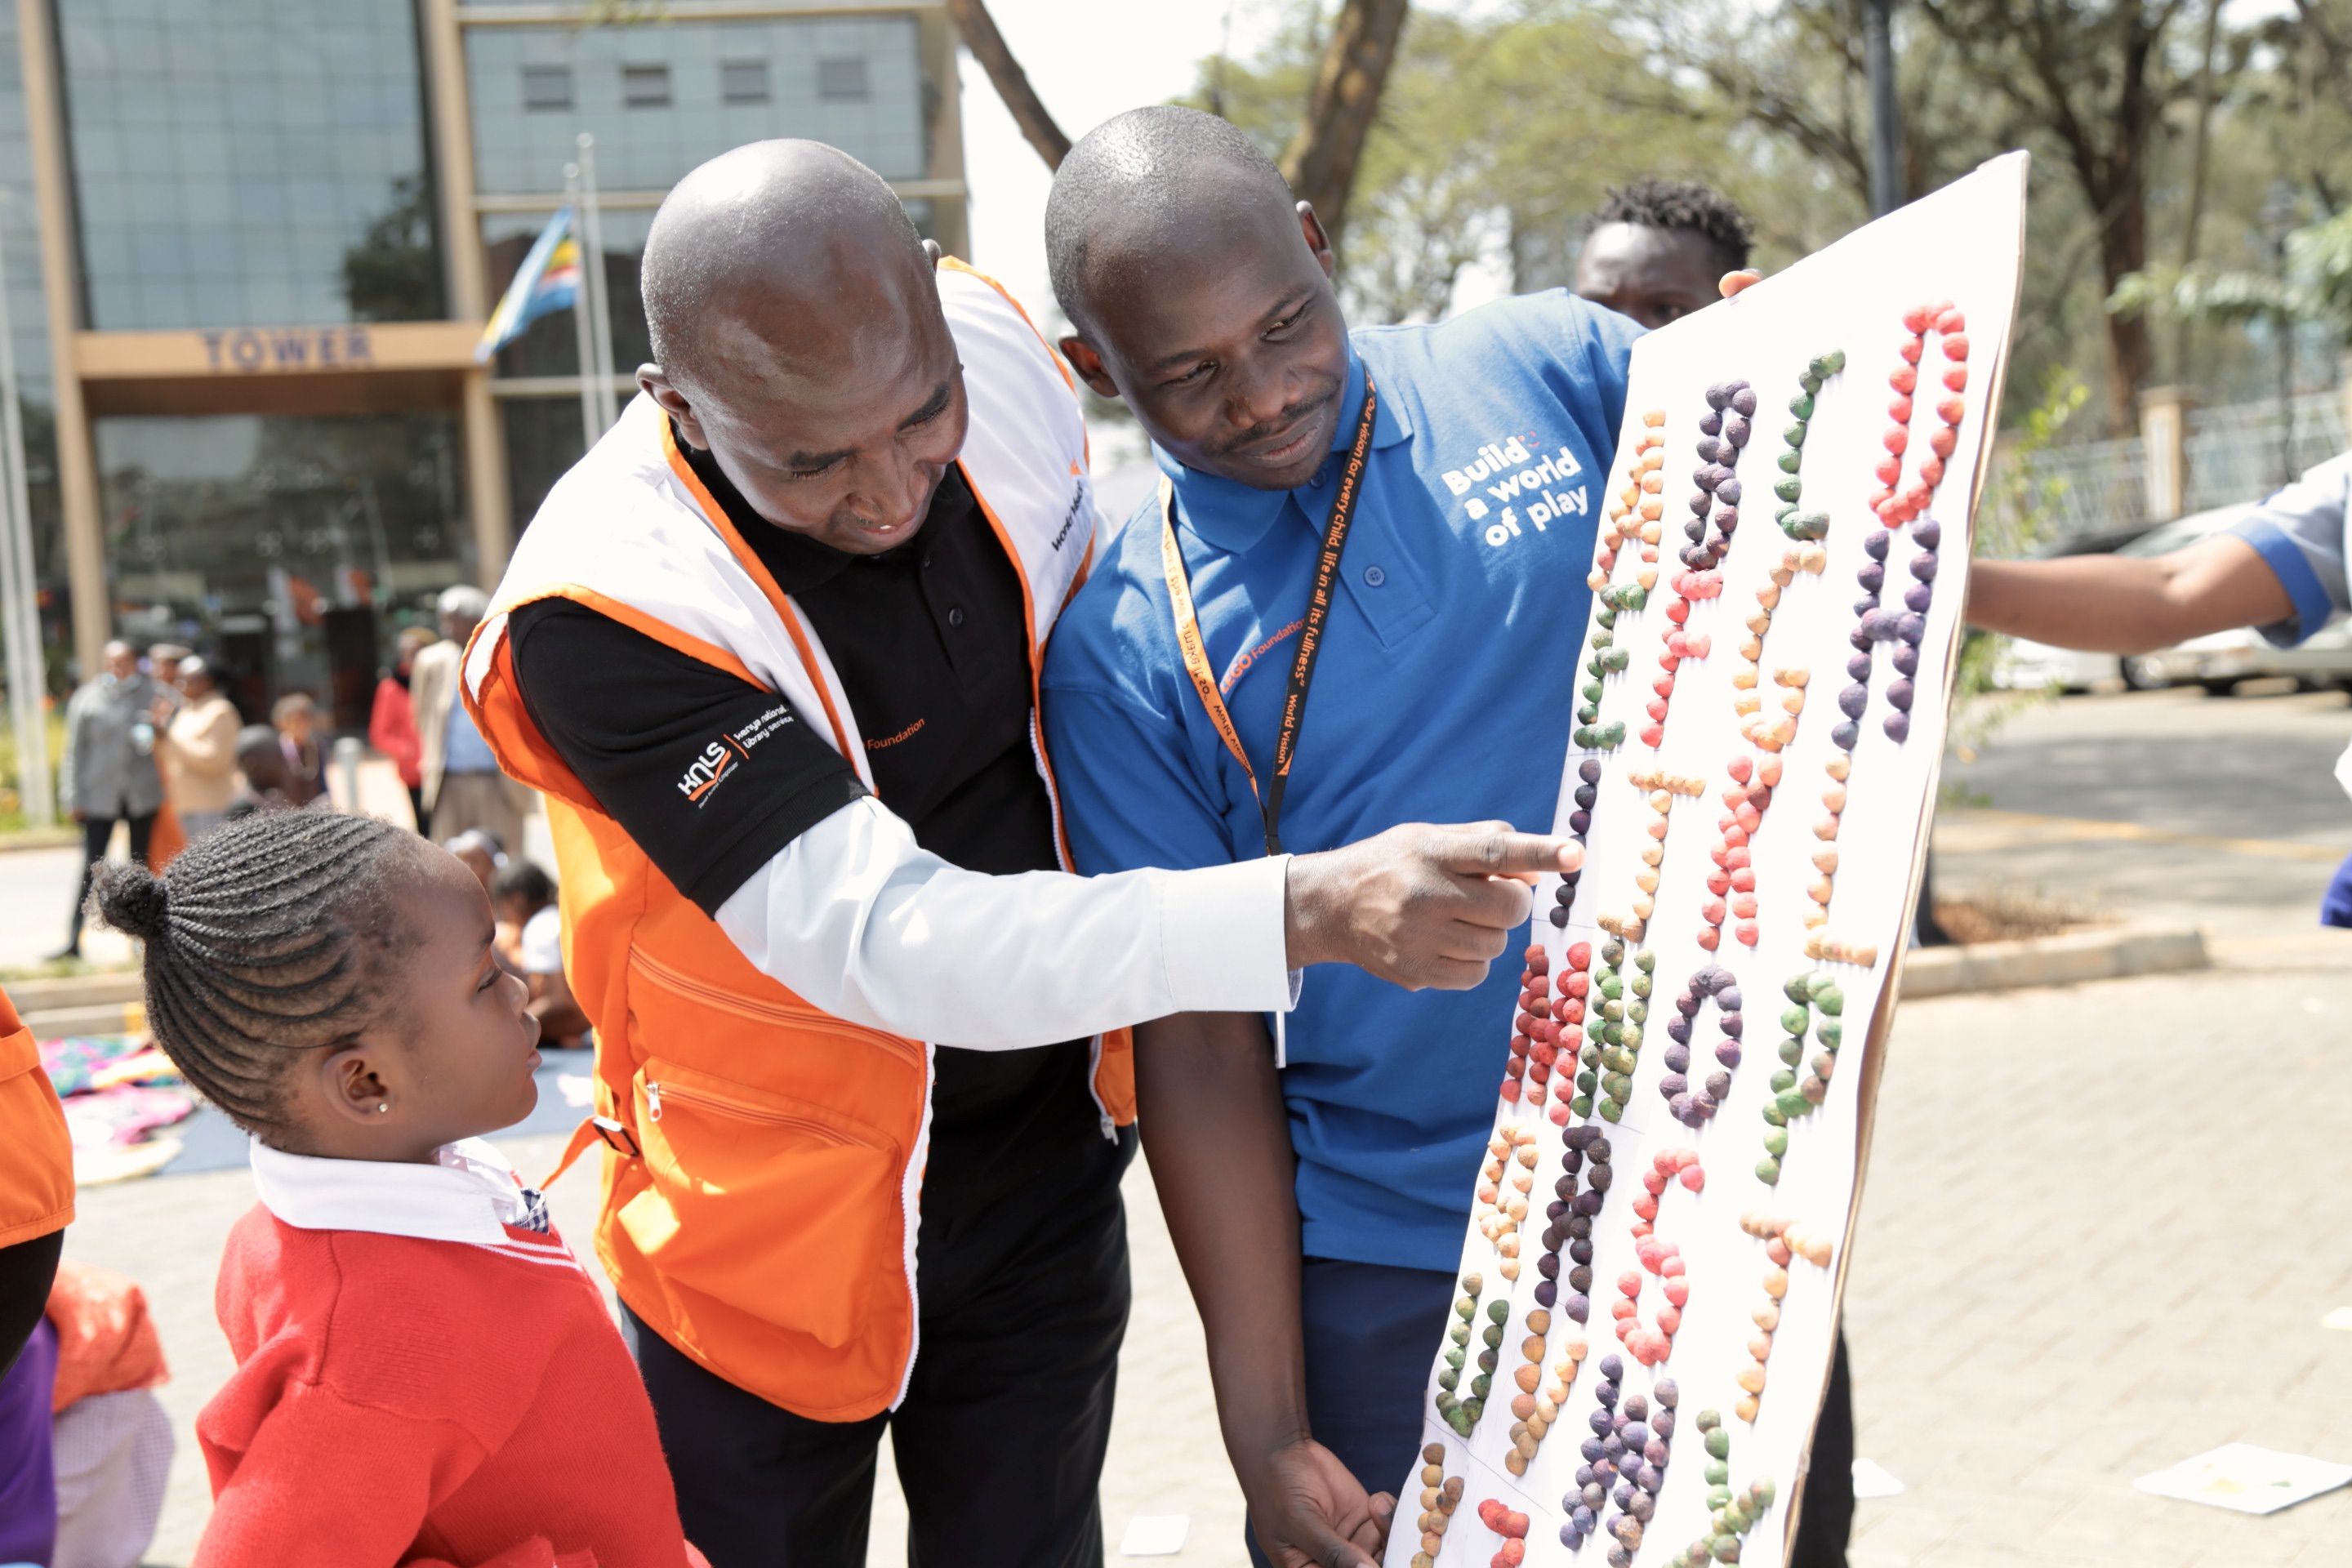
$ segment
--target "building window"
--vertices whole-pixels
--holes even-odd
[[[863,101],[870,97],[867,61],[862,57],[822,58],[816,63],[819,98],[828,101]]]
[[[415,0],[112,0],[53,7],[70,140],[80,288],[93,331],[171,331],[438,318],[443,259],[435,237]],[[512,105],[520,58],[495,82],[496,99]],[[7,153],[24,168],[20,131]]]
[[[569,66],[525,66],[522,70],[524,107],[530,110],[569,110],[573,104],[572,74]]]
[[[625,104],[631,108],[658,108],[671,104],[670,71],[667,65],[624,66],[622,73]]]
[[[769,67],[765,60],[722,62],[720,68],[721,94],[724,102],[738,104],[765,103],[770,100]]]

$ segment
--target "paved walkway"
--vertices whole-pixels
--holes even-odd
[[[2048,899],[2085,911],[2204,923],[2221,940],[2307,933],[2336,863],[2352,847],[2352,803],[2332,772],[2352,734],[2352,710],[2342,694],[2211,699],[2194,689],[2066,700],[2030,710],[2005,728],[1972,763],[1948,760],[1944,777],[1991,811],[1944,810],[1938,817],[1934,866],[1938,896],[1997,891]]]
[[[2322,1315],[2352,1300],[2352,934],[2239,961],[2210,973],[1906,1004],[1890,1050],[1847,1303],[1862,1451],[1909,1485],[1903,1498],[1861,1505],[1853,1567],[2097,1564],[2169,1568],[2352,1563],[2352,1490],[2263,1519],[2135,1494],[2131,1480],[2231,1440],[2352,1462],[2352,1334],[2322,1329]]]

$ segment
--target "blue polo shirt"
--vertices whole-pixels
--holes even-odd
[[[1633,322],[1558,290],[1500,301],[1436,325],[1368,329],[1352,333],[1350,378],[1330,458],[1311,483],[1290,492],[1259,490],[1184,468],[1163,455],[1206,651],[1254,769],[1264,781],[1342,450],[1354,437],[1369,371],[1379,392],[1373,447],[1289,778],[1279,830],[1286,850],[1337,847],[1405,822],[1503,821],[1545,832],[1553,821],[1575,692],[1596,524],[1623,405]],[[1407,992],[1346,965],[1312,970],[1288,1026],[1284,1089],[1298,1163],[1297,1185],[1307,1256],[1450,1271],[1504,1074],[1520,964],[1514,951],[1471,993]],[[1043,715],[1077,865],[1087,873],[1229,863],[1264,854],[1262,822],[1248,778],[1223,747],[1181,664],[1163,571],[1158,500],[1139,510],[1054,631],[1044,679]]]

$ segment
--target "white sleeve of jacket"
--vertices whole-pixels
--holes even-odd
[[[901,820],[870,797],[857,800],[804,832],[751,877],[716,912],[717,922],[752,963],[804,1000],[838,1017],[937,1045],[1005,1050],[1069,1040],[1184,1011],[1286,1012],[1295,1001],[1286,956],[1285,902],[1287,856],[1184,871],[1149,869],[1090,878],[1051,871],[997,877],[961,870],[920,848]]]

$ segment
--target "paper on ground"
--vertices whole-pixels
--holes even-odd
[[[1124,1557],[1164,1556],[1181,1553],[1189,1531],[1189,1514],[1138,1516],[1131,1519],[1121,1539],[1120,1554]]]
[[[2352,1467],[2235,1442],[2134,1481],[2137,1491],[2260,1515],[2271,1513],[2352,1482]]]
[[[1866,1458],[1856,1458],[1852,1466],[1853,1494],[1857,1500],[1890,1498],[1902,1495],[1906,1489],[1904,1483],[1882,1466]]]

